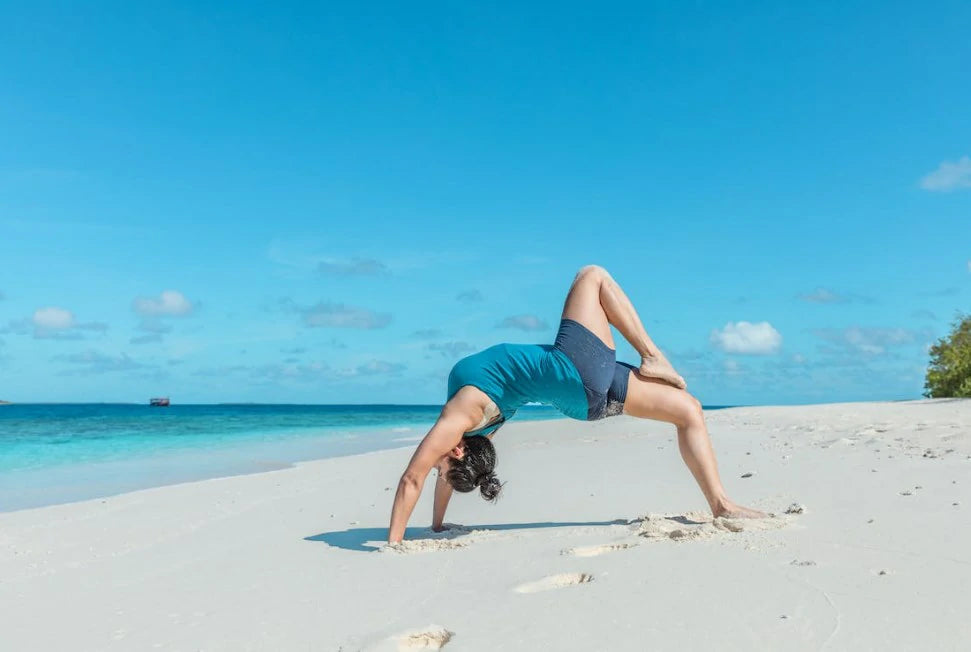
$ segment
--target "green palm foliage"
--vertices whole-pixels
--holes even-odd
[[[971,397],[971,316],[959,316],[953,325],[951,333],[939,340],[930,349],[931,358],[926,377],[924,396],[932,398],[957,397]]]

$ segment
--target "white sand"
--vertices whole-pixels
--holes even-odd
[[[778,514],[765,523],[712,522],[699,491],[678,456],[673,427],[621,417],[591,424],[572,421],[510,423],[497,437],[500,477],[508,482],[498,506],[457,493],[447,519],[466,526],[440,536],[428,533],[432,492],[424,492],[403,550],[377,551],[386,530],[394,487],[411,451],[406,449],[301,464],[293,469],[152,489],[104,499],[0,515],[0,650],[501,650],[966,649],[971,636],[971,400],[722,410],[708,414],[723,477],[733,499]],[[802,513],[784,513],[793,502],[806,506]]]

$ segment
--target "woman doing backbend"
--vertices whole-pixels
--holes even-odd
[[[559,329],[554,345],[522,344],[499,344],[460,360],[453,368],[448,379],[447,400],[436,422],[417,448],[399,482],[391,515],[389,543],[400,542],[430,469],[438,468],[434,500],[432,528],[440,531],[452,491],[469,492],[478,487],[484,499],[495,500],[502,486],[494,473],[496,454],[491,439],[496,430],[528,401],[551,405],[570,417],[583,420],[595,420],[619,414],[668,422],[676,425],[680,452],[715,516],[759,518],[766,514],[734,504],[727,496],[719,478],[715,456],[708,435],[700,402],[685,390],[685,382],[648,336],[630,300],[604,268],[592,265],[579,270],[566,298]],[[642,357],[638,367],[616,361],[611,326],[615,327]]]

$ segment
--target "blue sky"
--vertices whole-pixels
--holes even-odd
[[[180,402],[240,401],[438,403],[455,359],[500,341],[551,342],[571,275],[585,263],[604,265],[630,294],[650,332],[705,404],[752,404],[910,398],[921,395],[927,345],[945,333],[957,310],[971,311],[971,38],[971,8],[965,3],[813,3],[811,8],[765,3],[434,4],[58,3],[0,4],[0,399],[20,401],[139,401],[165,394]],[[635,362],[633,351],[622,343],[618,357]]]

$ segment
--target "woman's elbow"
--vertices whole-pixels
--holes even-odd
[[[413,471],[406,470],[402,475],[399,481],[399,490],[412,489],[418,489],[421,487],[423,478]]]

